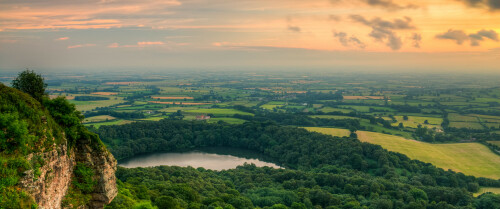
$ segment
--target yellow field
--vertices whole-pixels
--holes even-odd
[[[401,153],[406,155],[412,159],[416,159],[421,161],[430,163],[445,170],[449,169],[478,177],[484,177],[496,179],[500,179],[500,157],[492,152],[484,145],[477,143],[465,143],[443,144],[431,144],[407,139],[397,136],[371,132],[359,131],[357,133],[359,140],[380,145],[387,150]],[[306,128],[307,130],[327,134],[338,136],[345,136],[348,130],[331,128]]]
[[[474,193],[475,198],[476,197],[484,193],[491,192],[491,193],[500,194],[500,188],[482,187],[484,188],[480,188],[480,190],[476,193]]]
[[[348,136],[350,135],[350,131],[346,129],[328,128],[310,127],[305,127],[305,129],[309,131],[321,133],[330,135],[342,137],[344,136]]]

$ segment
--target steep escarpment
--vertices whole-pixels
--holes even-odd
[[[115,197],[117,192],[115,175],[116,161],[102,143],[97,135],[90,132],[81,125],[82,116],[72,105],[62,98],[51,100],[45,98],[41,103],[22,92],[0,84],[0,208],[101,208]]]

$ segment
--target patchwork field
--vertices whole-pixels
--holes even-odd
[[[362,131],[357,132],[359,140],[366,142],[380,145],[387,150],[401,153],[406,155],[411,158],[430,163],[438,167],[445,169],[449,169],[469,175],[480,177],[486,177],[496,179],[500,179],[500,157],[492,152],[484,145],[477,143],[465,143],[443,144],[432,144],[411,140],[396,136],[378,133]],[[307,130],[327,134],[338,136],[345,136],[347,130],[343,129],[327,128],[306,128]]]

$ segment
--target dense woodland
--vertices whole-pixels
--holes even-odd
[[[476,192],[480,186],[500,187],[500,181],[473,177],[450,171],[445,171],[430,164],[410,159],[401,154],[389,152],[376,145],[360,142],[355,138],[340,138],[309,132],[300,128],[281,126],[274,123],[246,123],[242,125],[232,125],[223,123],[213,124],[176,120],[162,120],[158,122],[139,122],[118,126],[102,126],[97,132],[117,159],[121,159],[148,152],[189,150],[194,148],[212,146],[242,148],[256,151],[271,157],[274,162],[284,166],[285,170],[249,166],[225,172],[200,171],[177,168],[193,175],[206,175],[205,172],[228,181],[228,185],[232,185],[244,198],[248,198],[254,206],[264,207],[279,204],[289,207],[296,206],[314,207],[341,206],[345,208],[360,206],[379,208],[451,208],[471,206],[485,198],[495,201],[496,196],[488,194],[476,199],[472,197],[472,192]],[[211,196],[205,196],[201,193],[193,192],[199,199],[189,199],[182,195],[157,188],[158,184],[173,184],[188,183],[189,180],[175,180],[159,177],[173,175],[167,170],[176,168],[154,168],[156,169],[121,169],[117,176],[125,183],[120,186],[125,189],[128,184],[145,186],[145,194],[154,194],[142,198],[131,192],[131,199],[151,200],[154,205],[157,198],[164,196],[175,198],[176,202],[184,206],[197,203],[208,207],[213,203],[205,199]],[[155,176],[150,178],[131,178],[135,176]],[[216,204],[231,204],[223,199]],[[323,196],[324,200],[317,199],[314,195]],[[254,185],[244,185],[244,181]],[[120,202],[114,202],[116,208]]]

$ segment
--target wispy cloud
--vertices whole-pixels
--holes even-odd
[[[67,40],[70,38],[68,37],[61,37],[54,40],[58,41],[62,41]]]
[[[107,46],[109,48],[138,48],[156,46],[163,46],[168,44],[162,41],[140,41],[135,44],[131,44],[121,45],[117,43],[112,43]],[[172,43],[174,42],[170,42],[168,43]],[[175,44],[171,44],[169,45],[173,45]]]
[[[87,47],[92,47],[97,45],[95,44],[79,44],[77,45],[71,45],[66,48],[71,49],[78,48]]]
[[[149,20],[145,22],[157,21],[172,13],[168,8],[182,5],[178,0],[163,0],[159,1],[153,0],[129,1],[78,0],[67,1],[55,0],[47,0],[45,1],[22,1],[0,2],[0,6],[2,10],[0,17],[3,21],[0,24],[0,30],[11,29],[53,29],[64,28],[77,29],[100,28],[106,28],[136,26],[141,25],[140,21]]]

